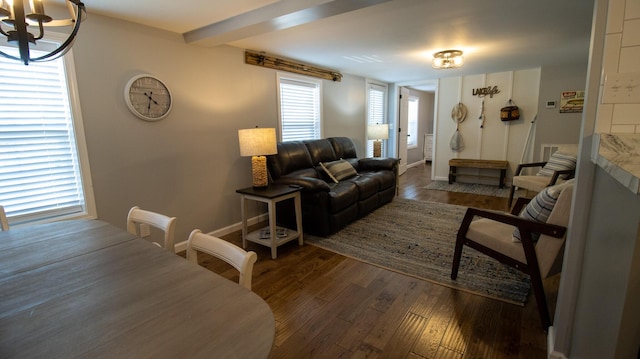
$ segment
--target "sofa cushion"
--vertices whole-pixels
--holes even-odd
[[[305,144],[301,141],[291,141],[287,142],[282,142],[277,144],[277,154],[267,156],[269,173],[273,180],[277,179],[286,174],[303,169],[313,168],[311,157]]]
[[[376,180],[378,184],[378,189],[380,190],[388,188],[395,187],[396,183],[396,176],[394,172],[386,170],[382,170],[378,171],[372,171],[360,172],[361,177],[370,177]]]
[[[320,162],[321,166],[328,176],[336,183],[340,182],[340,181],[357,175],[358,174],[351,164],[344,160],[340,159],[340,160],[329,162]]]
[[[349,181],[355,184],[358,189],[359,194],[357,199],[360,201],[368,198],[377,193],[379,189],[379,183],[377,179],[372,176],[356,176],[349,179]]]
[[[328,139],[332,146],[337,158],[349,159],[350,158],[357,158],[357,155],[354,143],[350,138],[346,137],[332,137]]]
[[[322,162],[327,162],[334,161],[340,158],[335,153],[331,144],[328,140],[324,139],[318,140],[309,140],[303,141],[311,157],[312,163],[315,166]]]
[[[330,209],[331,213],[336,213],[356,203],[358,195],[358,191],[355,184],[351,182],[347,181],[342,182],[338,183],[331,186],[331,191],[327,194],[329,194]]]

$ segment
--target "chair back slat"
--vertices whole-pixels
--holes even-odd
[[[248,252],[233,244],[217,237],[202,233],[199,229],[195,229],[191,233],[188,240],[186,256],[187,254],[187,259],[193,263],[198,264],[197,259],[197,252],[203,252],[220,259],[229,264],[239,271],[239,284],[250,290],[251,290],[253,265],[257,260],[257,254],[252,251]]]
[[[0,227],[2,231],[6,231],[9,230],[9,225],[8,220],[6,216],[6,213],[3,206],[0,206]]]
[[[127,231],[132,234],[136,235],[140,235],[138,232],[137,227],[142,224],[151,226],[161,230],[164,232],[164,244],[161,246],[175,254],[174,237],[175,228],[177,220],[176,217],[171,217],[151,211],[141,209],[137,206],[133,206],[130,210],[127,217]]]

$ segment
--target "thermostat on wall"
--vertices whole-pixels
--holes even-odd
[[[556,101],[547,101],[546,104],[546,108],[555,108],[556,106]]]

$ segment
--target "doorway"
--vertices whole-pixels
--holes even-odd
[[[438,80],[430,80],[415,84],[400,86],[396,87],[397,99],[397,117],[395,122],[398,126],[396,131],[397,139],[396,143],[397,157],[401,158],[399,169],[400,174],[404,173],[407,168],[419,165],[431,160],[434,146],[433,140],[436,99]],[[412,121],[409,120],[412,110],[414,111]]]

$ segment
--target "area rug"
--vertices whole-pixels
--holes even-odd
[[[467,207],[431,202],[426,202],[398,198],[327,238],[305,235],[306,243],[371,264],[438,284],[515,304],[522,305],[526,302],[530,288],[530,281],[528,276],[470,248],[465,245],[457,280],[451,280],[450,275],[456,236],[460,224]]]
[[[509,187],[502,188],[502,189],[497,186],[487,185],[483,184],[465,183],[455,182],[449,185],[448,181],[433,181],[425,187],[425,189],[455,192],[459,192],[476,194],[499,197],[508,197],[510,189]],[[525,190],[518,189],[514,194],[514,199],[525,195]]]

